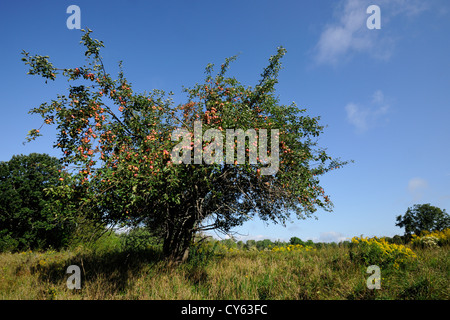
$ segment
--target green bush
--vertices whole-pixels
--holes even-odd
[[[160,247],[160,242],[148,229],[144,228],[135,228],[122,235],[123,243],[123,249],[126,251],[130,251],[134,252],[138,251],[142,251],[150,249],[156,249]]]
[[[210,241],[207,240],[198,242],[191,246],[187,262],[193,266],[206,266],[211,260],[219,249],[219,241]]]
[[[46,154],[31,153],[30,155],[21,155],[13,156],[10,161],[0,163],[0,251],[16,251],[30,249],[41,249],[50,247],[59,248],[67,246],[75,224],[66,216],[67,211],[55,205],[54,199],[46,193],[46,189],[62,185],[63,174],[61,172],[62,166],[59,160]]]
[[[115,251],[115,252],[119,252],[123,250],[123,243],[122,238],[118,234],[111,230],[112,231],[108,231],[101,236],[96,239],[92,245],[93,249],[98,253]]]
[[[441,231],[427,232],[423,232],[419,235],[413,234],[411,240],[411,244],[412,242],[413,247],[430,248],[435,248],[439,246],[445,246],[450,244],[450,228],[447,228]]]
[[[19,242],[18,240],[11,237],[7,230],[0,230],[0,252],[9,252],[13,251],[19,247]]]
[[[350,247],[350,256],[351,260],[361,263],[367,266],[370,265],[377,265],[381,267],[390,266],[394,267],[394,269],[405,268],[410,263],[417,259],[417,255],[412,250],[405,246],[394,244],[389,244],[385,239],[357,237],[353,237]]]

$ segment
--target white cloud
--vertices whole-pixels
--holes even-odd
[[[428,185],[427,181],[421,178],[413,178],[409,180],[408,185],[408,190],[412,193],[424,188],[426,188]]]
[[[347,115],[347,119],[359,132],[363,132],[376,125],[381,118],[388,113],[389,108],[389,104],[387,103],[383,93],[381,90],[377,90],[373,95],[369,107],[361,106],[352,102],[348,103],[345,107],[345,110]]]
[[[349,122],[353,125],[360,131],[365,131],[368,129],[368,125],[367,121],[368,115],[369,114],[367,109],[363,109],[359,106],[353,103],[350,103],[345,106],[345,109],[347,113],[347,118]]]
[[[384,101],[384,95],[382,91],[381,90],[377,90],[373,95],[372,101],[375,103],[383,103]]]
[[[327,25],[323,31],[317,44],[316,49],[317,54],[316,59],[318,63],[323,63],[336,64],[344,58],[347,53],[354,51],[368,50],[372,45],[372,41],[368,38],[362,35],[365,33],[370,36],[369,33],[364,32],[366,18],[365,1],[347,0],[339,6],[334,15],[339,17],[336,22]]]
[[[413,201],[417,201],[421,199],[423,196],[424,192],[428,187],[429,186],[427,181],[421,178],[416,177],[409,180],[408,185],[408,189],[409,193],[413,196]]]
[[[322,232],[319,237],[318,242],[338,242],[336,243],[350,239],[342,234],[342,233],[334,231],[330,231],[328,232]]]
[[[391,32],[381,32],[384,26],[395,16],[403,14],[409,17],[415,17],[427,8],[423,1],[413,0],[378,0],[376,4],[381,8],[381,30],[369,30],[366,26],[367,19],[370,15],[366,13],[367,6],[375,4],[368,0],[342,0],[337,6],[334,13],[334,21],[325,26],[316,45],[314,52],[316,62],[320,64],[325,64],[336,65],[341,62],[350,58],[353,54],[362,53],[366,53],[375,58],[386,60],[390,58],[395,42]]]
[[[267,235],[257,234],[259,235],[239,235],[235,236],[235,238],[237,241],[241,241],[245,242],[248,240],[253,240],[257,241],[262,240],[269,239],[272,241],[280,240],[281,241],[289,241],[283,238],[282,239],[278,238],[274,238],[273,236]]]

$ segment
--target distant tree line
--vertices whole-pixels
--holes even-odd
[[[28,155],[15,155],[8,161],[0,162],[0,251],[17,251],[30,249],[65,248],[72,244],[91,240],[106,230],[106,223],[102,220],[88,219],[78,211],[79,203],[83,197],[83,192],[71,192],[69,197],[64,197],[67,193],[58,191],[68,186],[64,182],[71,178],[61,170],[62,166],[60,160],[45,154],[32,153]],[[450,219],[446,211],[429,204],[417,204],[407,209],[405,215],[399,215],[396,219],[396,226],[406,229],[403,235],[396,235],[392,237],[384,237],[388,243],[403,244],[408,243],[411,239],[412,234],[419,234],[424,231],[441,231],[450,227]],[[297,245],[310,246],[317,248],[349,246],[349,241],[325,243],[310,240],[304,241],[294,235],[288,242],[279,240],[273,241],[269,239],[257,240],[238,241],[231,238],[220,240],[210,240],[219,242],[226,247],[244,250],[265,250],[277,246]],[[126,247],[140,250],[151,245],[160,245],[163,241],[154,237],[151,231],[141,226],[137,226],[123,237]]]
[[[319,249],[319,248],[334,247],[348,247],[352,241],[328,242],[315,242],[311,240],[304,241],[299,238],[294,236],[288,241],[277,240],[273,241],[269,239],[259,240],[247,240],[244,242],[241,240],[238,241],[230,239],[216,240],[210,240],[213,241],[218,241],[223,245],[228,248],[233,248],[243,250],[257,250],[261,251],[266,249],[270,249],[276,246],[300,245],[307,246]],[[409,237],[405,236],[396,235],[392,237],[382,237],[389,243],[402,244],[406,244],[410,239]]]

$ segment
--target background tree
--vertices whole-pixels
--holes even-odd
[[[256,246],[258,250],[263,250],[267,248],[268,250],[269,246],[273,245],[272,241],[269,239],[263,239],[265,240],[260,240],[256,242]]]
[[[224,239],[220,241],[222,244],[228,248],[237,248],[237,242],[232,239]]]
[[[62,175],[61,170],[62,166],[57,158],[44,154],[33,153],[28,155],[21,155],[13,156],[11,160],[6,162],[0,162],[0,250],[17,250],[41,248],[51,246],[57,249],[67,244],[74,226],[70,221],[62,219],[62,212],[54,211],[52,198],[48,196],[44,189],[57,186],[61,184]]]
[[[289,241],[290,244],[295,245],[300,244],[298,245],[303,245],[305,244],[300,238],[296,237],[291,237]]]
[[[30,112],[43,116],[44,124],[57,124],[58,133],[55,147],[61,149],[64,163],[73,167],[73,184],[84,191],[84,208],[88,208],[106,223],[143,224],[163,238],[163,252],[172,259],[179,260],[186,257],[195,233],[215,229],[226,233],[254,216],[259,216],[262,220],[285,224],[291,213],[300,218],[310,217],[318,208],[331,211],[332,203],[319,183],[320,176],[347,163],[330,157],[324,149],[318,148],[316,139],[325,128],[319,124],[319,119],[305,115],[305,109],[298,109],[294,103],[288,106],[280,104],[275,94],[275,87],[285,49],[280,47],[270,59],[255,87],[241,85],[235,78],[226,77],[226,73],[234,57],[225,60],[216,74],[212,64],[207,65],[205,82],[184,90],[188,101],[175,107],[170,94],[157,90],[147,93],[135,93],[121,70],[116,80],[106,72],[100,53],[103,43],[90,37],[92,30],[83,31],[82,42],[86,48],[87,65],[63,69],[55,68],[46,56],[32,56],[24,50],[23,59],[30,67],[29,72],[54,81],[60,73],[71,81],[75,81],[77,85],[70,86],[68,95],[60,95],[50,103],[44,103]],[[262,175],[261,170],[268,164],[260,157],[257,163],[173,164],[170,154],[177,142],[172,142],[172,133],[177,128],[187,129],[192,136],[196,119],[202,123],[202,134],[211,127],[225,133],[225,129],[253,129],[260,135],[260,129],[279,129],[279,171],[271,175]],[[28,140],[32,140],[41,134],[40,128],[29,131]],[[246,160],[253,145],[245,139]],[[199,141],[191,144],[199,143],[202,151],[209,146],[209,141]],[[192,144],[186,151],[193,157]],[[232,157],[239,145],[235,144]],[[223,160],[228,156],[224,151]],[[268,146],[272,142],[268,136]]]
[[[434,206],[427,204],[416,204],[412,207],[408,208],[405,214],[397,216],[396,221],[397,221],[396,226],[401,228],[405,228],[405,236],[410,236],[413,234],[419,234],[423,231],[441,231],[445,229],[450,227],[450,218],[446,211]]]
[[[250,240],[252,239],[248,240],[247,239],[245,246],[246,249],[249,250],[254,247],[255,249],[256,247],[256,240]]]

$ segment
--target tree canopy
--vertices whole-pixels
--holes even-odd
[[[450,218],[446,211],[432,205],[428,203],[429,204],[416,204],[412,207],[409,207],[404,215],[400,215],[396,217],[396,226],[401,228],[405,228],[405,235],[410,236],[411,234],[415,234],[420,235],[421,232],[426,231],[432,232],[435,231],[441,231],[445,229],[450,227]]]
[[[24,51],[22,60],[30,67],[29,74],[36,74],[53,81],[61,76],[72,82],[67,94],[59,95],[52,101],[43,103],[29,112],[42,116],[44,125],[57,125],[56,147],[61,150],[65,169],[73,174],[65,181],[67,193],[76,188],[83,196],[80,208],[108,224],[146,225],[154,234],[159,234],[164,240],[164,251],[167,256],[178,260],[185,257],[195,233],[212,229],[227,232],[255,216],[267,221],[284,224],[292,213],[302,219],[314,215],[318,208],[331,212],[332,202],[319,183],[319,176],[348,163],[328,156],[326,150],[317,146],[317,139],[324,129],[319,123],[320,117],[306,116],[306,109],[299,109],[296,104],[282,105],[275,93],[282,58],[287,51],[280,46],[268,62],[255,86],[244,86],[235,78],[226,76],[231,63],[236,57],[227,58],[216,72],[213,64],[207,64],[204,82],[185,89],[186,103],[175,105],[171,94],[155,89],[150,92],[137,93],[133,90],[122,69],[116,78],[107,72],[100,54],[104,42],[91,38],[92,30],[83,30],[81,43],[86,47],[87,65],[58,68],[52,65],[47,56],[32,55]],[[28,137],[30,141],[42,134],[41,128],[30,130]],[[276,166],[275,170],[267,172],[269,165]],[[259,156],[254,152],[259,141]],[[226,144],[229,148],[217,148]]]
[[[53,199],[46,193],[44,189],[59,186],[62,175],[61,171],[62,167],[59,160],[46,154],[32,153],[28,155],[14,155],[10,161],[0,162],[0,250],[16,250],[40,248],[50,246],[57,248],[66,244],[73,229],[73,225],[67,221],[65,222],[58,216],[58,212],[53,206]]]

